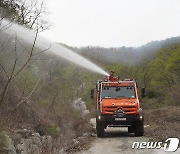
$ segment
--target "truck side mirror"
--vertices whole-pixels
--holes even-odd
[[[145,98],[146,97],[145,88],[142,88],[141,90],[141,94],[142,98]]]
[[[94,89],[91,89],[91,91],[90,98],[93,99],[94,99]]]

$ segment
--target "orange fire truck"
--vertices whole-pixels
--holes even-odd
[[[107,79],[103,80],[99,80],[96,85],[96,126],[97,136],[99,137],[103,137],[105,133],[105,129],[108,127],[128,127],[128,132],[131,133],[135,133],[135,136],[143,136],[144,131],[143,122],[144,121],[143,112],[140,106],[138,94],[138,90],[137,85],[135,80],[131,79],[120,80],[119,77],[116,77],[112,74],[109,76],[105,78]],[[146,89],[142,88],[142,97],[145,97],[145,90]],[[92,98],[93,92],[92,90],[91,94]]]

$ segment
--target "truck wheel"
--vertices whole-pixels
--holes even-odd
[[[143,122],[140,122],[136,124],[135,129],[135,136],[143,136],[144,134],[144,127]]]
[[[96,129],[97,133],[97,137],[104,137],[104,127],[103,123],[97,122]]]
[[[129,126],[128,129],[128,133],[134,133],[134,127],[133,126]]]

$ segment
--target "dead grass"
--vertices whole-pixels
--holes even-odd
[[[180,138],[180,107],[170,106],[168,107],[162,107],[164,108],[146,110],[144,111],[145,113],[145,125],[149,125],[149,126],[145,128],[145,136],[150,137],[154,139],[159,141],[163,141],[170,137],[173,137]]]

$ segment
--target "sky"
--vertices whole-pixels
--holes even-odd
[[[147,43],[153,40],[161,40],[172,37],[180,36],[180,0],[46,0],[46,6],[49,13],[48,14],[47,18],[52,25],[50,29],[42,33],[43,36],[53,41],[63,43],[71,46],[75,46],[79,47],[84,46],[92,46],[113,47],[130,46],[137,47]]]

